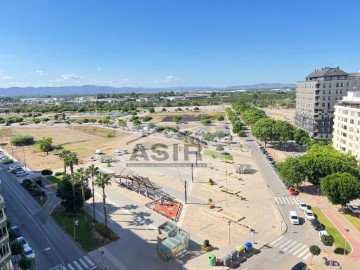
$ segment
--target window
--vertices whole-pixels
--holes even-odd
[[[331,88],[332,84],[330,82],[329,84],[329,88]]]
[[[323,83],[323,88],[326,88],[326,83]]]
[[[343,87],[343,83],[342,84],[341,82],[340,87]]]
[[[339,83],[336,83],[336,87],[339,87]]]

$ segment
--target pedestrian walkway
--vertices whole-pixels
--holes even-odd
[[[287,253],[292,255],[298,257],[299,259],[306,260],[310,258],[311,254],[309,250],[309,246],[308,246],[297,241],[283,235],[278,238],[269,244],[268,245],[268,246],[277,248],[281,250],[281,252]]]
[[[79,258],[69,263],[67,263],[63,265],[59,265],[54,267],[48,270],[91,270],[98,269],[98,268],[95,264],[88,256],[83,256],[85,257]]]
[[[280,205],[295,204],[296,204],[297,206],[298,202],[297,198],[291,197],[274,197],[276,204]]]

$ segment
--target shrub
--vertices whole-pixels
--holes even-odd
[[[46,169],[42,170],[41,174],[44,175],[52,175],[53,173],[53,171],[49,169]]]
[[[15,146],[19,146],[30,145],[34,144],[35,141],[33,136],[21,134],[17,134],[11,138],[11,144]]]
[[[240,130],[238,133],[238,136],[241,137],[246,137],[246,134],[244,130]]]
[[[209,247],[210,245],[210,244],[209,240],[204,240],[204,245],[205,247]]]
[[[224,149],[224,147],[220,145],[219,144],[216,148],[217,151],[223,151]]]
[[[58,176],[62,176],[64,174],[61,172],[57,172],[53,175]]]
[[[334,244],[334,240],[333,236],[329,235],[322,235],[321,237],[321,241],[324,245],[328,246],[332,246]]]

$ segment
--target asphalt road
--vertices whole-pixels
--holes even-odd
[[[34,269],[42,270],[49,269],[71,269],[69,270],[97,269],[97,267],[90,259],[87,255],[49,216],[49,212],[53,206],[51,203],[43,208],[28,194],[18,182],[15,176],[7,172],[3,164],[0,168],[1,188],[1,192],[5,200],[6,206],[6,214],[12,225],[16,225],[20,227],[23,237],[28,241],[36,256]],[[49,200],[54,203],[57,200],[54,198]],[[81,266],[81,261],[86,264]],[[55,193],[49,196],[56,196]],[[75,266],[80,264],[80,268]],[[86,269],[84,265],[89,266]]]
[[[246,148],[252,152],[253,159],[256,163],[258,168],[264,179],[265,183],[274,197],[274,201],[278,204],[278,208],[286,224],[287,228],[286,232],[280,238],[276,239],[268,245],[262,248],[259,255],[254,256],[242,265],[241,269],[289,269],[298,262],[310,259],[309,250],[309,246],[314,245],[322,246],[317,232],[305,218],[299,207],[295,204],[296,196],[290,195],[272,166],[268,162],[260,150],[256,142],[252,138],[248,138]],[[291,225],[289,218],[289,211],[296,211],[300,219],[300,225]]]

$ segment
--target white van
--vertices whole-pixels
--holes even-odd
[[[94,153],[99,155],[104,153],[103,152],[101,149],[100,149],[96,149]]]
[[[299,219],[297,213],[294,211],[290,211],[289,216],[289,217],[291,224],[293,224],[298,225],[299,223]]]
[[[115,150],[114,153],[114,155],[119,156],[123,155],[124,153],[124,151],[122,150]]]

